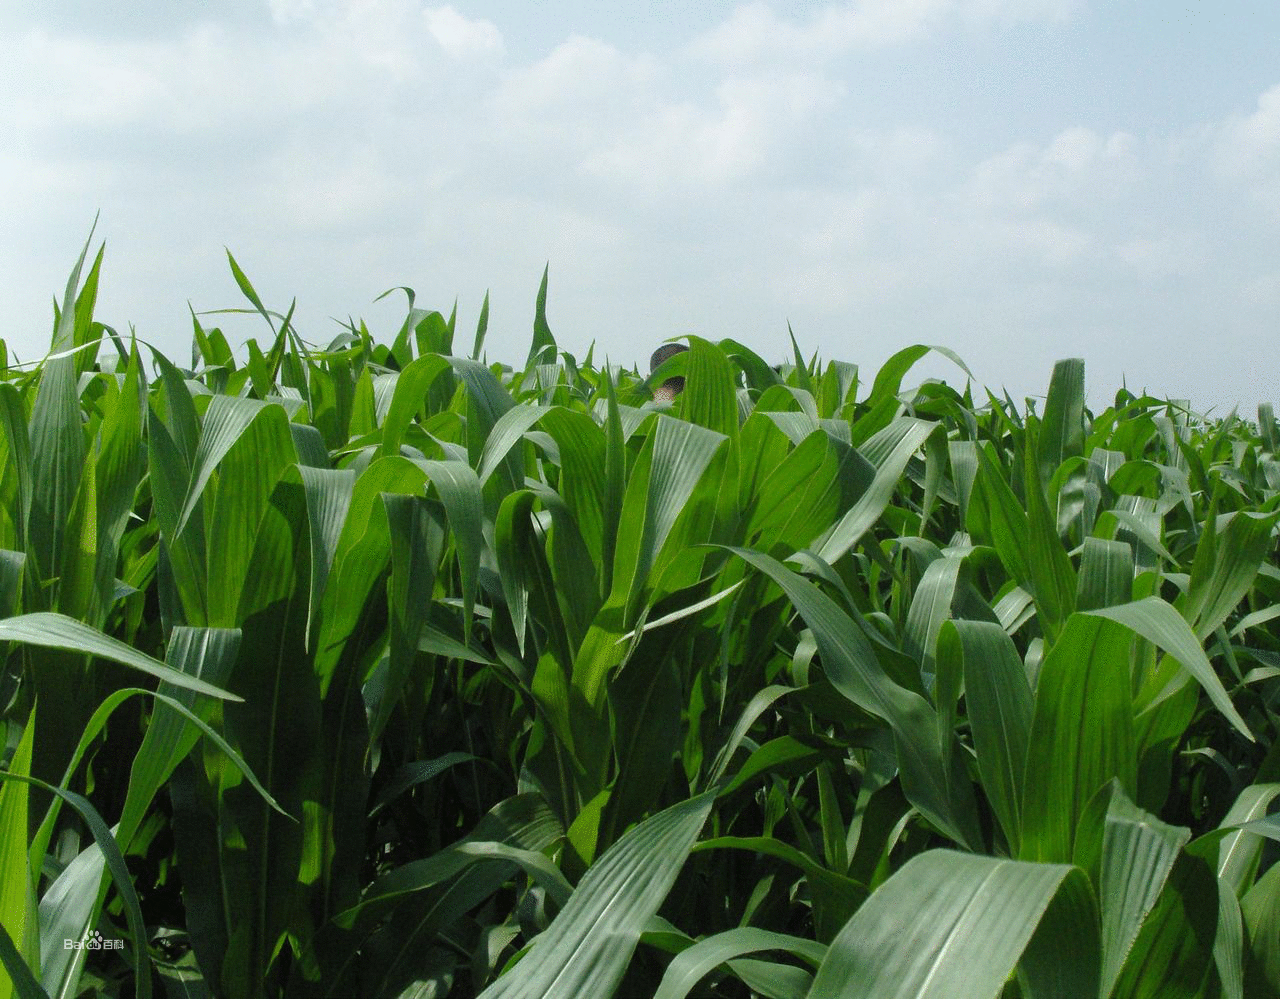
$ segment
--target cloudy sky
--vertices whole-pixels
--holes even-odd
[[[1222,410],[1280,398],[1280,4],[1178,0],[859,0],[835,4],[645,0],[624,5],[402,0],[210,0],[198,4],[0,3],[0,338],[26,360],[46,351],[52,306],[96,215],[107,246],[98,318],[182,358],[189,355],[190,313],[243,305],[225,261],[228,247],[272,308],[298,300],[297,324],[308,341],[325,342],[340,330],[332,318],[363,317],[384,337],[398,326],[404,299],[372,300],[387,287],[413,285],[420,305],[458,312],[467,345],[486,289],[491,293],[490,360],[524,360],[541,269],[550,263],[549,320],[563,349],[630,364],[678,333],[741,339],[772,360],[789,354],[788,322],[804,351],[858,362],[867,377],[896,349],[923,341],[957,350],[981,382],[1018,396],[1042,393],[1055,358],[1084,356],[1095,404],[1124,383]],[[239,343],[263,330],[242,316],[205,317]],[[964,374],[942,362],[920,372],[963,381]]]

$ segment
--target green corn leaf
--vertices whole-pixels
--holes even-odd
[[[284,409],[276,405],[265,405],[246,421],[237,431],[228,448],[217,459],[218,479],[216,492],[205,497],[212,500],[207,529],[208,625],[231,628],[240,625],[239,609],[245,590],[254,587],[257,569],[252,560],[256,535],[279,481],[299,461]],[[206,418],[206,438],[202,438],[197,463],[211,429]],[[309,479],[315,470],[304,473]]]
[[[434,354],[418,358],[410,363],[394,377],[394,392],[382,423],[382,435],[381,454],[386,455],[399,454],[407,430],[416,413],[426,406],[428,394],[436,380],[443,374],[452,370],[448,359]]]
[[[1083,873],[1069,866],[1026,863],[933,850],[909,861],[871,896],[831,944],[815,978],[808,999],[941,999],[945,997],[996,999],[1019,959],[1032,996],[1096,996],[1099,964],[1095,904]]]
[[[1240,733],[1252,741],[1254,737],[1249,728],[1234,706],[1203,650],[1196,635],[1172,606],[1156,597],[1149,597],[1140,601],[1089,611],[1091,615],[1117,622],[1158,646],[1179,663],[1200,683],[1212,702]]]
[[[26,848],[28,829],[29,799],[28,785],[17,780],[0,783],[0,927],[12,952],[5,962],[11,982],[0,981],[0,997],[9,998],[14,983],[19,984],[18,995],[30,994],[22,983],[24,977],[33,983],[32,969],[39,970],[39,930],[33,877]],[[36,724],[36,711],[32,709],[8,766],[9,772],[20,777],[30,776],[32,748]]]
[[[1222,990],[1223,999],[1244,999],[1244,954],[1245,950],[1243,920],[1240,904],[1235,894],[1220,880],[1218,886],[1219,907],[1217,933],[1214,945],[1214,960]]]
[[[613,382],[607,369],[602,372],[605,396],[604,432],[605,442],[601,510],[601,595],[604,599],[611,593],[615,584],[614,569],[616,562],[616,543],[626,491],[626,468],[625,443],[620,410]]]
[[[229,765],[204,763],[213,776],[212,800],[202,806],[216,813],[222,899],[234,909],[234,921],[228,923],[223,987],[232,990],[225,977],[229,972],[271,984],[284,972],[274,958],[287,934],[300,932],[302,897],[312,883],[323,902],[341,904],[335,897],[355,890],[344,879],[351,832],[335,813],[334,784],[341,785],[345,801],[363,801],[362,770],[334,772],[334,752],[349,760],[350,726],[362,725],[365,713],[343,684],[333,684],[340,710],[325,719],[318,679],[306,649],[310,548],[305,496],[301,485],[285,479],[274,489],[257,530],[250,557],[255,570],[246,579],[236,613],[241,632],[239,657],[228,686],[244,699],[223,709],[225,733],[271,796],[291,819],[279,813]],[[182,868],[209,863],[194,840],[189,847],[179,840],[178,859]],[[326,719],[330,724],[328,739],[320,739]]]
[[[201,725],[187,715],[196,708],[193,692],[163,683],[158,692],[158,698],[163,698],[156,707],[130,771],[129,788],[117,831],[117,840],[127,845],[141,822],[148,806],[180,761],[187,756],[200,737]],[[185,674],[224,688],[237,656],[240,634],[235,630],[175,628],[171,634],[166,651],[166,663]],[[216,740],[235,761],[240,757],[211,729]],[[257,777],[246,770],[245,776],[257,785]],[[174,700],[187,710],[181,711],[170,704]]]
[[[905,793],[921,812],[956,841],[976,847],[981,840],[971,786],[961,779],[955,755],[959,747],[952,741],[945,751],[938,746],[936,713],[921,696],[898,685],[884,672],[862,630],[825,595],[793,571],[765,555],[740,548],[727,549],[772,578],[783,589],[814,634],[827,676],[839,692],[857,705],[887,722],[894,734]]]
[[[137,994],[144,999],[150,996],[150,963],[145,926],[138,897],[122,855],[111,832],[93,805],[83,796],[32,777],[0,771],[0,780],[25,782],[58,796],[78,813],[92,832],[94,845],[81,853],[62,873],[46,893],[40,904],[42,982],[56,995],[74,993],[82,968],[84,951],[68,949],[63,946],[65,940],[83,942],[90,927],[84,921],[74,919],[79,907],[64,903],[87,887],[95,895],[104,861],[123,903],[132,946]]]
[[[65,548],[58,574],[60,578],[55,609],[59,612],[93,625],[99,624],[105,611],[104,596],[96,586],[97,567],[101,560],[99,547],[96,466],[93,455],[89,453],[65,525]]]
[[[227,762],[252,785],[269,807],[289,817],[263,786],[235,749],[188,705],[193,697],[185,695],[181,700],[164,693],[126,687],[113,692],[98,705],[84,727],[61,783],[69,784],[85,756],[116,709],[123,702],[135,696],[151,696],[156,702],[156,736],[142,746],[131,767],[129,792],[121,822],[116,826],[116,840],[126,849],[157,789],[188,753],[202,732],[225,755]],[[54,798],[28,850],[33,867],[43,859],[61,810],[61,799]],[[177,655],[183,655],[185,643],[180,634],[175,645]],[[177,691],[165,684],[170,693],[189,695],[190,692]],[[229,664],[223,664],[217,671],[229,669]]]
[[[82,623],[56,613],[38,612],[0,620],[0,641],[12,641],[40,647],[65,650],[105,658],[156,677],[179,687],[220,699],[235,701],[240,699],[235,695],[201,680],[186,675]]]
[[[1221,822],[1220,828],[1233,830],[1223,838],[1219,847],[1217,870],[1218,880],[1241,898],[1252,885],[1256,877],[1263,844],[1261,836],[1248,830],[1248,824],[1266,815],[1271,805],[1280,795],[1280,783],[1252,784],[1241,792]]]
[[[43,989],[14,943],[5,926],[0,925],[0,962],[8,975],[9,981],[0,982],[0,995],[6,999],[14,994],[21,999],[48,999],[48,993]]]
[[[119,549],[130,515],[138,486],[146,470],[146,454],[143,442],[143,415],[145,411],[147,387],[139,353],[133,343],[123,381],[103,422],[94,472],[98,493],[96,506],[98,512],[97,535],[98,551],[94,581],[99,601],[104,606],[109,605]]]
[[[697,336],[689,336],[690,349],[686,361],[686,382],[683,394],[683,418],[698,425],[725,435],[732,439],[737,437],[739,424],[733,367],[725,353],[720,347]]]
[[[417,461],[417,465],[423,470],[439,494],[446,511],[453,537],[461,574],[465,634],[470,632],[478,581],[478,572],[484,541],[482,532],[484,503],[481,483],[476,473],[467,465],[458,461]]]
[[[3,434],[6,447],[4,476],[13,475],[15,482],[16,506],[9,511],[16,533],[15,544],[20,548],[25,545],[33,493],[33,471],[30,442],[22,397],[14,386],[7,382],[0,382],[0,430]]]
[[[239,289],[274,331],[274,326],[271,316],[264,306],[258,294],[249,280],[242,270],[229,250],[224,247],[233,276]]]
[[[148,416],[148,473],[156,525],[162,537],[163,552],[170,568],[170,576],[177,598],[162,605],[167,621],[198,625],[208,621],[208,583],[207,548],[203,517],[193,517],[181,535],[177,535],[177,526],[189,476],[180,449],[153,409]]]
[[[537,496],[530,490],[522,490],[505,497],[494,524],[494,551],[497,558],[502,587],[520,655],[524,657],[531,589],[545,601],[546,594],[554,589],[545,556],[534,529],[531,515]],[[571,662],[572,656],[563,620],[556,605],[552,603],[553,612],[550,617],[539,617],[551,634],[550,645],[563,663]]]
[[[466,387],[466,444],[469,463],[475,468],[479,467],[480,457],[490,435],[501,416],[514,406],[515,402],[508,390],[498,382],[491,371],[479,362],[452,356],[450,362]],[[501,466],[504,493],[524,486],[523,458],[519,449],[509,452]]]
[[[1013,854],[1018,855],[1021,838],[1021,805],[1026,785],[1024,774],[1033,716],[1033,696],[1020,658],[1011,639],[999,625],[974,621],[947,621],[941,628],[938,639],[939,672],[952,671],[964,677],[966,702],[983,790],[990,801]]]
[[[360,624],[369,606],[376,582],[389,563],[392,540],[381,494],[421,496],[426,477],[424,471],[407,458],[395,456],[373,460],[356,480],[322,603],[319,632],[314,645],[314,669],[325,696],[339,666],[358,653],[349,651],[360,634]],[[397,525],[396,541],[401,539],[400,529],[404,525]],[[396,655],[412,654],[404,650]]]
[[[725,353],[745,374],[748,386],[761,391],[780,382],[779,374],[761,357],[749,348],[734,339],[725,338],[719,341],[719,346]]]
[[[1085,429],[1084,422],[1084,360],[1077,358],[1058,361],[1054,367],[1040,429],[1037,454],[1040,477],[1044,482],[1049,482],[1062,463],[1068,459],[1083,454]]]
[[[425,498],[388,493],[381,493],[388,526],[391,575],[388,585],[388,610],[390,615],[387,677],[383,693],[372,710],[369,723],[371,740],[376,742],[410,681],[412,668],[427,621],[430,607],[428,597],[433,593],[437,568],[444,541],[442,526],[430,515]],[[370,562],[370,569],[381,565],[382,558]]]
[[[1057,521],[1048,508],[1038,466],[1032,455],[1037,436],[1029,426],[1024,454],[1024,486],[1029,532],[1029,547],[1028,551],[1031,591],[1035,598],[1042,630],[1047,641],[1052,641],[1060,631],[1067,618],[1075,610],[1075,598],[1078,585],[1075,570],[1057,533]]]
[[[608,697],[615,723],[615,749],[619,772],[602,821],[602,843],[611,843],[619,831],[660,807],[662,790],[671,776],[673,763],[681,741],[681,711],[685,704],[677,659],[686,630],[677,626],[645,638],[622,670],[609,684]]]
[[[695,494],[707,501],[712,498],[698,486],[725,441],[724,435],[660,414],[628,482],[619,517],[610,603],[636,614],[639,597],[680,516],[691,506]],[[594,689],[599,678],[593,676],[587,687]]]
[[[1248,946],[1245,957],[1244,991],[1246,996],[1276,995],[1280,990],[1280,865],[1273,865],[1249,891],[1241,901],[1241,910],[1247,934]]]
[[[471,355],[470,359],[479,361],[487,332],[489,316],[489,292],[486,290],[479,317]]]
[[[1137,778],[1134,725],[1128,661],[1132,635],[1124,626],[1098,616],[1077,614],[1069,619],[1064,630],[1044,658],[1036,691],[1029,742],[1022,808],[1022,844],[1019,858],[1053,863],[1070,861],[1086,806],[1095,793],[1115,777],[1128,795],[1133,796]]]
[[[499,418],[485,443],[481,454],[477,473],[482,483],[486,481],[533,425],[541,420],[548,410],[541,407],[522,404],[510,409]]]
[[[482,762],[481,758],[468,753],[452,752],[435,759],[412,762],[400,768],[378,795],[378,800],[370,812],[371,816],[382,810],[386,805],[408,790],[417,785],[431,780],[457,765],[472,762]]]
[[[743,709],[742,713],[712,764],[705,785],[710,786],[717,784],[721,780],[737,751],[742,745],[747,733],[763,713],[771,708],[774,703],[782,697],[793,692],[795,688],[778,685],[771,685],[755,693]]]
[[[58,315],[51,348],[54,353],[66,351],[79,344],[76,339],[77,325],[77,307],[80,284],[80,277],[96,228],[97,216],[81,253],[68,279],[64,294],[62,307]],[[96,271],[101,259],[101,251],[92,268]],[[81,321],[81,328],[87,324],[87,318]],[[96,276],[92,282],[96,288]],[[96,298],[92,294],[89,299]]]
[[[876,468],[874,479],[850,509],[835,526],[818,553],[826,562],[833,563],[853,548],[883,514],[900,482],[909,460],[938,425],[910,418],[901,418],[894,421],[866,442],[859,450]]]
[[[805,876],[813,902],[815,928],[820,941],[830,941],[850,917],[866,900],[868,894],[867,887],[842,872],[829,869],[812,857],[787,843],[774,837],[744,837],[720,836],[698,843],[693,852],[723,849],[732,849],[775,858],[800,870]]]
[[[63,563],[68,523],[85,463],[86,443],[82,427],[74,357],[62,356],[47,361],[43,367],[30,422],[30,449],[32,473],[31,506],[27,526],[30,553],[43,578],[48,579],[58,574]]]
[[[604,999],[613,996],[643,930],[668,893],[711,808],[715,795],[706,793],[666,809],[632,829],[589,868],[567,904],[522,960],[482,993],[480,999],[578,999],[586,994]]]
[[[527,363],[537,363],[553,357],[558,348],[546,318],[546,304],[549,269],[549,263],[544,269],[537,297],[532,340]]]
[[[1241,512],[1232,516],[1218,538],[1216,525],[1211,521],[1206,524],[1194,558],[1185,602],[1181,610],[1194,629],[1197,637],[1203,641],[1227,619],[1249,590],[1264,560],[1274,549],[1273,530],[1280,514],[1259,515]]]
[[[1153,911],[1147,918],[1112,993],[1118,999],[1166,999],[1173,996],[1197,996],[1207,994],[1214,971],[1214,948],[1219,910],[1216,886],[1207,865],[1198,859],[1184,856],[1177,860]]]
[[[841,454],[828,434],[814,429],[769,472],[765,481],[752,491],[750,516],[744,535],[758,549],[778,554],[807,547],[826,530],[840,509],[842,501]],[[856,453],[847,450],[850,465],[857,461]]]
[[[1080,571],[1077,582],[1076,607],[1080,611],[1094,610],[1129,602],[1132,598],[1135,569],[1132,548],[1125,542],[1088,537],[1084,540]]]
[[[919,663],[923,674],[931,676],[936,672],[934,662],[939,630],[953,615],[953,608],[956,602],[963,559],[952,556],[936,559],[926,569],[912,597],[904,633],[904,651]]]
[[[814,967],[819,966],[828,948],[814,942],[797,937],[752,927],[740,927],[707,937],[680,953],[669,965],[654,999],[685,999],[702,978],[719,966],[745,954],[763,951],[783,951],[804,959]]]
[[[256,400],[214,395],[205,414],[203,431],[200,436],[197,449],[192,460],[192,478],[177,521],[175,533],[180,534],[203,493],[214,470],[256,418],[270,409],[282,410],[275,406]]]
[[[901,389],[901,383],[907,372],[922,358],[929,353],[930,348],[926,345],[916,344],[900,350],[886,360],[877,373],[869,395],[865,402],[869,409],[874,410],[878,404],[897,396]]]
[[[20,611],[21,603],[22,578],[27,558],[24,553],[0,549],[0,618],[9,617]]]
[[[1151,951],[1134,951],[1134,944],[1166,886],[1181,850],[1190,840],[1189,830],[1168,825],[1133,804],[1117,785],[1113,785],[1110,804],[1107,809],[1103,839],[1099,890],[1102,912],[1102,995],[1109,996],[1126,966],[1132,976],[1136,970],[1136,962],[1148,961],[1157,956]]]
[[[299,464],[298,469],[306,498],[311,552],[308,618],[308,638],[318,629],[318,617],[325,589],[334,564],[337,549],[352,497],[356,480],[354,471],[347,469],[314,468]]]
[[[979,466],[973,488],[966,527],[975,537],[994,548],[1010,577],[1034,597],[1034,587],[1030,560],[1031,530],[1025,509],[1009,485],[1001,468],[984,447],[977,447],[976,452]]]
[[[322,987],[307,982],[306,991],[336,998],[357,994],[397,994],[423,974],[422,953],[436,943],[439,932],[458,923],[471,910],[503,888],[517,871],[516,864],[494,852],[478,855],[471,848],[499,843],[523,852],[513,856],[527,856],[527,851],[546,852],[564,833],[540,795],[524,794],[499,801],[460,842],[428,857],[403,864],[376,879],[356,905],[340,913],[318,931],[314,952],[320,966]],[[538,866],[546,880],[564,884]]]

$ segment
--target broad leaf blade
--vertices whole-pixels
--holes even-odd
[[[1038,929],[1055,936],[1056,951],[1045,963],[1037,962],[1035,977],[1052,975],[1068,987],[1055,995],[1088,996],[1097,995],[1097,942],[1091,895],[1082,872],[1068,866],[1024,863],[934,850],[912,859],[867,900],[831,945],[815,979],[808,999],[995,999]],[[1064,896],[1062,906],[1050,909],[1057,896]],[[1040,924],[1051,913],[1047,926]]]
[[[584,995],[607,999],[614,994],[642,932],[668,893],[711,808],[715,793],[709,792],[666,809],[632,829],[590,867],[567,904],[523,960],[482,993],[482,999],[581,999]]]

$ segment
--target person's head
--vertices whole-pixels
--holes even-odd
[[[669,343],[661,346],[651,355],[650,370],[651,375],[656,372],[661,365],[674,356],[689,349],[687,345],[680,343]],[[654,390],[654,401],[670,401],[683,390],[685,381],[684,376],[673,376],[665,381]]]

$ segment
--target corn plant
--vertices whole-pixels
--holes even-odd
[[[1280,991],[1280,865],[1276,864],[1280,671],[1280,454],[1273,410],[1209,420],[1183,403],[1120,391],[1101,412],[1087,407],[1082,361],[1059,362],[1043,398],[1023,402],[937,382],[907,386],[912,366],[935,347],[906,347],[865,383],[855,365],[790,352],[776,365],[737,341],[686,336],[647,373],[563,351],[547,322],[545,272],[523,366],[486,359],[487,300],[468,349],[458,345],[458,316],[421,308],[408,288],[405,321],[382,340],[354,320],[326,345],[304,342],[291,315],[269,309],[231,256],[232,277],[269,334],[237,355],[221,330],[192,315],[192,355],[185,366],[93,319],[102,258],[84,250],[56,313],[49,355],[32,367],[0,354],[0,718],[0,995],[633,997],[1259,997]]]

